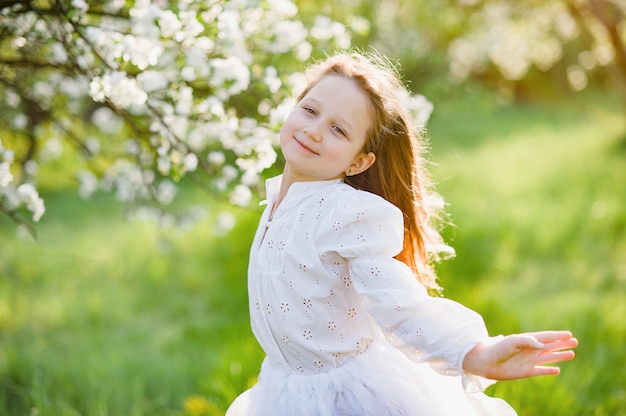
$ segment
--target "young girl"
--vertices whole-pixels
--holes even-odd
[[[258,416],[515,415],[509,404],[481,393],[493,381],[559,373],[559,368],[542,365],[571,359],[577,342],[568,331],[547,331],[489,338],[481,316],[457,303],[427,294],[429,289],[436,288],[435,275],[430,262],[444,245],[431,223],[432,212],[418,135],[401,100],[402,83],[395,70],[380,57],[342,52],[308,69],[309,82],[280,132],[280,143],[286,163],[282,175],[267,181],[267,203],[251,251],[249,267],[249,296],[252,330],[266,354],[257,384],[237,398],[227,412],[227,416]]]

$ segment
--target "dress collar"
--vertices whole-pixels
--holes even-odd
[[[314,193],[331,185],[342,183],[345,181],[342,178],[328,180],[316,181],[294,182],[289,188],[285,200],[290,199],[300,200],[303,195]],[[267,203],[272,203],[276,198],[281,186],[283,176],[282,174],[266,180],[266,193]]]

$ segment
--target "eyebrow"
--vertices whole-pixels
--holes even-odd
[[[347,119],[339,115],[340,116],[336,117],[337,121],[344,126],[345,126],[346,132],[347,134],[352,135],[355,131],[353,127]],[[307,97],[304,97],[303,101],[307,100],[311,100],[312,101],[317,105],[323,106],[323,103],[319,100],[315,98],[309,96],[305,96]]]

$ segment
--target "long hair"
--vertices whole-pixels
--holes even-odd
[[[403,250],[395,257],[411,268],[420,282],[426,287],[435,291],[439,290],[432,261],[440,259],[442,253],[453,253],[444,243],[433,221],[438,219],[443,204],[432,201],[442,201],[430,189],[431,185],[425,166],[425,138],[415,126],[403,98],[408,96],[396,68],[380,55],[355,52],[344,52],[332,56],[310,67],[306,72],[308,84],[298,97],[298,102],[324,77],[332,74],[353,80],[370,99],[373,112],[373,119],[367,135],[363,151],[367,153],[372,152],[376,155],[375,163],[367,170],[359,174],[345,177],[345,182],[357,189],[364,190],[377,194],[396,206],[404,213],[404,235]]]

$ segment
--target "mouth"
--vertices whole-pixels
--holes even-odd
[[[304,143],[300,141],[296,138],[294,136],[294,140],[304,149],[308,152],[313,153],[311,154],[319,155],[319,153],[318,153],[309,147],[304,144]]]

